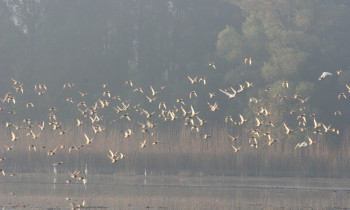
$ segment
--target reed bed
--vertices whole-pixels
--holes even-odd
[[[220,125],[208,126],[204,128],[211,133],[212,137],[207,139],[180,123],[174,123],[170,125],[162,125],[154,130],[154,136],[150,137],[147,133],[137,132],[128,138],[124,138],[122,131],[123,126],[110,127],[104,132],[95,135],[87,126],[76,127],[71,125],[66,128],[69,132],[63,135],[58,135],[56,131],[47,129],[42,132],[40,138],[34,140],[26,135],[26,130],[18,130],[19,141],[10,142],[10,131],[6,128],[0,128],[1,145],[15,146],[12,150],[6,151],[4,146],[0,147],[0,157],[6,156],[6,160],[0,163],[0,168],[5,168],[8,173],[52,173],[52,164],[63,160],[63,164],[57,167],[58,173],[66,173],[66,171],[83,170],[85,165],[88,164],[89,173],[104,174],[138,175],[143,174],[145,169],[149,175],[216,176],[279,176],[294,177],[298,176],[307,177],[334,177],[349,178],[348,170],[350,166],[350,147],[348,142],[349,130],[344,131],[343,140],[338,142],[336,146],[329,142],[333,138],[326,136],[313,136],[317,144],[305,148],[294,149],[297,140],[287,139],[281,139],[272,146],[268,146],[266,141],[260,139],[258,148],[251,148],[248,142],[249,136],[244,133],[235,133],[240,139],[232,143],[227,136],[228,128]],[[112,164],[107,155],[109,150],[123,152],[127,157]],[[73,145],[78,146],[85,143],[84,133],[94,138],[94,142],[78,150],[74,150],[69,154],[67,149]],[[241,150],[236,153],[232,150],[231,144],[241,146]],[[139,143],[147,138],[147,147],[141,149]],[[56,154],[48,157],[47,152],[57,148]],[[136,131],[140,126],[133,124],[126,125]],[[36,145],[37,151],[27,149],[32,144]],[[160,143],[152,146],[152,141],[157,139]],[[60,145],[65,145],[64,149],[59,149]]]

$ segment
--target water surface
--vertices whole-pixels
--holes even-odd
[[[68,174],[58,174],[55,181],[55,175],[35,174],[21,174],[14,177],[0,177],[0,207],[9,209],[40,208],[70,209],[72,205],[78,206],[84,202],[85,208],[96,209],[319,209],[350,208],[350,180],[346,179],[302,178],[220,177],[193,177],[161,176],[131,176],[101,175],[89,174],[86,187],[81,181],[66,184],[65,180],[69,179]]]

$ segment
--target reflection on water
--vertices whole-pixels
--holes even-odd
[[[67,174],[47,175],[22,175],[14,177],[0,177],[0,207],[11,208],[58,208],[65,209],[73,205],[79,205],[83,204],[87,207],[106,209],[197,209],[276,209],[284,208],[291,209],[350,208],[350,180],[344,179],[269,178],[245,177],[166,177],[141,176],[123,177],[118,176],[89,174],[88,181],[85,187],[81,182],[66,184]]]

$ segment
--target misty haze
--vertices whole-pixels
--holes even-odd
[[[350,68],[350,1],[344,0],[333,1],[319,0],[302,1],[296,0],[171,0],[167,1],[145,0],[107,0],[103,1],[83,0],[0,0],[0,207],[6,209],[38,208],[77,209],[319,209],[350,208]]]

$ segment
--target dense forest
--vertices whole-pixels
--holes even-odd
[[[28,117],[37,123],[48,119],[49,107],[56,106],[59,121],[73,124],[80,114],[75,105],[70,104],[68,98],[79,98],[79,92],[88,92],[85,103],[92,105],[106,94],[103,84],[108,84],[108,91],[111,95],[120,97],[135,105],[140,104],[145,110],[159,112],[158,103],[165,101],[168,107],[182,106],[187,110],[199,110],[199,116],[209,122],[205,132],[194,132],[183,128],[184,121],[179,119],[173,124],[158,119],[154,121],[159,124],[158,136],[170,140],[181,133],[181,141],[169,143],[157,155],[153,148],[146,152],[149,158],[144,167],[152,165],[153,169],[159,173],[171,166],[175,170],[166,173],[180,173],[175,169],[201,171],[206,168],[206,174],[216,174],[221,170],[225,173],[239,175],[231,169],[237,167],[243,170],[244,166],[264,157],[261,163],[271,176],[273,170],[294,171],[306,156],[318,155],[304,165],[313,163],[315,167],[304,173],[314,175],[320,171],[328,171],[320,176],[343,176],[333,171],[341,166],[343,171],[350,165],[349,161],[342,160],[339,164],[328,158],[335,154],[346,155],[333,157],[337,159],[349,157],[345,153],[350,129],[349,89],[350,81],[350,2],[346,0],[331,1],[327,0],[195,0],[190,1],[178,0],[161,1],[151,0],[108,0],[104,1],[82,0],[51,1],[47,0],[1,0],[0,5],[0,96],[4,101],[9,91],[16,97],[16,103],[1,103],[0,107],[6,109],[0,113],[4,144],[9,144],[5,139],[10,133],[5,127],[6,122],[20,122]],[[249,152],[233,163],[231,143],[227,139],[227,133],[249,139],[257,117],[263,107],[270,115],[258,117],[263,122],[273,122],[275,126],[262,125],[282,143],[273,151],[263,148],[257,153],[245,142]],[[104,153],[93,161],[91,155],[78,162],[80,156],[70,157],[77,160],[75,167],[86,162],[104,161],[112,136],[124,137],[118,132],[130,126],[130,122],[113,123],[120,115],[111,115],[112,111],[100,111],[107,129],[103,135],[105,144],[94,151]],[[138,150],[133,150],[123,142],[117,145],[129,152],[129,162],[123,163],[123,168],[129,173],[139,173],[133,163],[145,160]],[[153,105],[125,84],[131,80],[135,88],[164,90]],[[316,139],[317,149],[309,149],[304,153],[295,153],[294,146],[310,137]],[[48,93],[39,96],[34,89],[39,84],[46,84]],[[239,127],[234,124],[242,115],[248,120],[246,124]],[[261,169],[259,165],[243,173],[257,175]],[[232,99],[227,97],[230,87],[239,93]],[[284,134],[286,125],[295,131],[293,136]],[[85,130],[73,130],[69,135],[72,139]],[[198,81],[195,87],[191,82],[196,77],[206,81],[205,85]],[[290,168],[284,168],[286,164],[292,164],[291,158],[301,158]],[[134,136],[136,148],[144,136]],[[315,118],[327,128],[318,130]],[[24,104],[35,103],[35,108],[29,111]],[[15,81],[20,81],[24,94],[18,93],[18,85]],[[323,72],[329,72],[333,75],[319,79]],[[208,134],[216,138],[203,140],[202,136]],[[209,108],[216,102],[219,109],[214,111]],[[167,156],[172,151],[179,161]],[[111,172],[110,168],[106,167],[97,172]],[[197,97],[189,98],[191,91],[196,91]],[[139,114],[130,112],[130,117],[135,119]],[[62,88],[64,84],[75,84],[70,88]],[[219,138],[226,139],[219,143],[212,139]],[[207,93],[215,93],[215,98],[211,99]],[[176,101],[180,98],[184,100],[183,106]],[[227,123],[227,117],[234,119],[231,124]],[[328,132],[327,125],[332,128],[334,132]],[[61,141],[70,144],[66,137]],[[131,126],[137,126],[137,118]],[[328,160],[334,164],[325,166]],[[276,158],[282,153],[287,156]],[[285,152],[287,145],[291,152]],[[60,159],[69,159],[68,155]],[[41,156],[36,154],[32,158]]]

